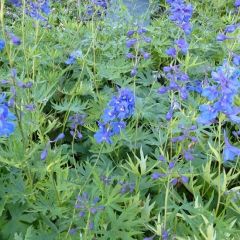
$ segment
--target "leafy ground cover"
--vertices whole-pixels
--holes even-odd
[[[94,0],[79,1],[75,0],[60,1],[1,0],[0,5],[0,160],[0,240],[73,240],[77,239],[90,240],[96,239],[109,240],[155,240],[159,239],[194,240],[236,240],[240,238],[240,188],[239,184],[240,156],[240,0],[192,0],[116,1]],[[130,5],[143,6],[135,11]]]

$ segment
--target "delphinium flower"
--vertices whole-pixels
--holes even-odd
[[[120,133],[120,131],[126,127],[126,123],[123,121],[133,115],[135,106],[135,102],[133,93],[131,90],[127,89],[119,89],[119,93],[117,97],[115,95],[108,104],[108,106],[104,111],[104,113],[101,118],[103,120],[98,122],[99,130],[95,133],[94,137],[98,143],[104,142],[108,143],[112,143],[112,141],[111,137]]]
[[[7,137],[14,132],[15,128],[15,124],[14,120],[16,119],[15,115],[10,111],[7,103],[6,102],[6,94],[2,93],[0,96],[0,137],[4,137],[3,136]]]
[[[240,0],[236,0],[234,5],[237,9],[238,8],[240,7]]]
[[[67,65],[70,65],[76,62],[77,59],[82,57],[82,51],[81,50],[78,50],[74,51],[71,53],[69,57],[65,62]]]
[[[51,11],[50,6],[50,1],[48,0],[40,0],[34,1],[26,0],[25,3],[25,11],[27,15],[36,20],[37,20],[45,22],[48,20],[44,17],[49,15]],[[8,1],[13,4],[13,5],[17,7],[21,7],[22,5],[22,1],[12,0]]]
[[[78,195],[75,207],[79,212],[78,211],[78,216],[82,218],[86,218],[86,220],[90,221],[88,226],[90,230],[93,230],[94,226],[94,216],[105,209],[105,206],[99,204],[100,200],[100,198],[98,197],[94,197],[92,201],[88,193],[84,192],[80,195]],[[90,215],[90,219],[88,219],[89,217]]]
[[[187,81],[188,83],[189,77],[186,73],[185,73],[181,71],[179,66],[175,65],[176,66],[170,66],[164,67],[163,71],[164,71],[166,79],[170,80],[169,81],[169,84],[170,85],[161,87],[158,91],[159,94],[163,94],[169,91],[177,91],[183,100],[186,100],[188,97],[188,92],[186,86]]]
[[[82,135],[78,128],[84,124],[84,121],[85,115],[81,114],[77,114],[77,113],[69,117],[70,127],[71,131],[70,129],[70,134],[75,138],[81,139],[82,137]]]
[[[100,179],[104,184],[105,185],[111,185],[112,181],[112,178],[104,175],[103,174],[100,178]]]
[[[131,71],[131,75],[132,77],[136,76],[137,72],[137,67],[141,59],[147,60],[148,59],[151,57],[150,53],[146,51],[146,44],[147,44],[151,43],[152,39],[151,38],[146,36],[147,31],[145,28],[138,26],[137,29],[134,30],[134,29],[128,31],[127,33],[126,48],[129,49],[127,55],[126,53],[126,58],[128,59],[132,59],[134,63],[133,69]]]
[[[6,1],[8,2],[14,5],[14,6],[18,7],[22,6],[22,1],[20,0],[10,0]]]
[[[19,46],[21,43],[21,39],[17,36],[14,34],[10,32],[7,33],[7,34],[10,38],[12,43],[17,46]]]
[[[176,58],[178,52],[182,53],[182,54],[186,55],[187,51],[188,53],[188,48],[189,46],[185,39],[181,38],[179,38],[179,39],[175,41],[175,46],[173,47],[169,47],[171,48],[167,49],[165,53],[169,56],[175,58]]]
[[[186,35],[190,34],[192,30],[192,27],[190,21],[191,18],[193,13],[193,9],[191,4],[186,4],[184,0],[167,0],[167,2],[170,6],[170,11],[169,9],[170,15],[169,17],[171,21],[172,21],[179,27],[183,30]]]
[[[5,41],[1,39],[0,40],[0,51],[2,51],[5,47]]]
[[[213,122],[217,118],[220,113],[224,114],[231,122],[236,123],[240,123],[240,118],[238,115],[240,112],[240,108],[237,106],[235,106],[235,98],[238,94],[240,89],[240,80],[239,82],[240,73],[239,69],[235,67],[230,66],[230,64],[225,61],[223,66],[219,67],[216,72],[212,72],[212,79],[211,83],[202,90],[202,96],[208,99],[209,103],[207,104],[200,105],[199,110],[200,108],[200,115],[198,118],[198,122],[204,124],[209,124]]]
[[[224,134],[224,138],[225,144],[223,152],[223,158],[224,162],[231,161],[237,160],[235,159],[238,157],[240,157],[240,148],[238,148],[234,146],[231,144],[230,143],[228,138],[226,134],[226,131]]]
[[[91,0],[91,3],[86,6],[86,13],[87,15],[92,17],[95,13],[98,17],[100,17],[105,13],[107,8],[108,8],[108,5],[107,0]]]
[[[226,26],[226,28],[225,28],[223,33],[219,33],[216,38],[217,41],[222,42],[226,40],[233,39],[234,39],[234,37],[230,37],[225,34],[230,33],[232,33],[233,32],[240,27],[240,24],[234,24]]]
[[[180,176],[176,178],[174,178],[171,180],[171,184],[174,186],[178,184],[179,183],[187,184],[189,182],[189,178],[186,176]]]
[[[122,194],[128,193],[132,193],[134,191],[135,187],[135,183],[126,182],[122,181],[117,182],[121,185],[121,189],[120,192]]]
[[[50,144],[53,143],[57,143],[57,142],[62,140],[65,136],[65,134],[63,133],[61,133],[53,140],[48,141],[48,142],[45,147],[43,151],[41,153],[41,160],[45,160],[47,158],[48,154],[48,148],[50,148]]]
[[[235,66],[239,66],[240,64],[240,55],[234,54],[233,53],[233,57],[232,61]]]

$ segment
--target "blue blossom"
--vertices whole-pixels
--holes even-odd
[[[10,38],[13,44],[17,46],[18,46],[22,43],[21,42],[20,38],[13,34],[14,33],[9,33]]]
[[[14,114],[9,110],[8,106],[5,101],[6,96],[5,94],[1,94],[0,97],[0,137],[6,136],[7,137],[13,133],[15,129],[15,125],[14,121],[16,118]]]
[[[175,42],[178,47],[183,54],[186,54],[188,50],[189,45],[188,44],[185,40],[186,39],[181,38],[175,41]]]
[[[183,100],[187,99],[188,97],[188,90],[186,86],[187,81],[189,80],[189,76],[185,73],[180,70],[179,66],[175,65],[177,66],[167,66],[163,68],[164,73],[165,71],[165,77],[169,80],[169,84],[166,88],[165,86],[160,88],[158,91],[159,94],[162,94],[168,91],[177,91]]]
[[[74,51],[71,53],[69,57],[65,62],[67,65],[70,65],[76,62],[77,59],[82,57],[82,51],[81,50],[78,50]]]
[[[227,137],[226,133],[224,133],[224,138],[225,144],[223,152],[223,158],[224,162],[231,161],[233,161],[237,158],[235,157],[240,157],[240,148],[234,147],[236,146],[231,145]]]
[[[1,39],[0,40],[0,51],[2,51],[5,47],[5,41]]]
[[[170,5],[170,15],[169,17],[171,21],[172,21],[179,27],[183,30],[185,34],[190,34],[192,26],[191,28],[190,20],[192,16],[193,12],[193,9],[191,4],[185,4],[183,0],[179,1],[173,1],[169,0],[171,1],[167,1]]]
[[[136,44],[138,40],[135,38],[131,39],[128,39],[126,42],[126,47],[129,48],[130,48]]]
[[[177,54],[177,52],[175,48],[173,47],[168,49],[164,52],[169,56],[175,58]]]
[[[218,33],[216,40],[219,41],[224,41],[231,38],[229,38],[229,37],[224,34],[220,33],[219,35]]]
[[[231,122],[240,123],[240,116],[237,115],[240,113],[240,108],[235,105],[235,99],[240,89],[240,83],[239,79],[240,75],[240,71],[236,68],[231,66],[226,62],[215,71],[212,72],[212,80],[211,85],[205,87],[202,91],[202,96],[206,97],[211,103],[207,104],[200,105],[199,109],[201,113],[197,121],[203,124],[207,124],[211,123],[215,120],[219,113],[222,113],[226,115]]]
[[[99,143],[103,142],[112,143],[111,137],[120,133],[122,129],[126,128],[126,124],[123,120],[130,117],[133,114],[135,106],[135,102],[133,92],[128,89],[123,89],[119,90],[119,95],[112,98],[108,104],[108,106],[104,111],[104,113],[101,118],[104,121],[98,123],[99,129],[95,134],[94,136],[97,142]]]
[[[239,66],[240,64],[240,55],[234,54],[233,59],[233,63],[235,66]]]
[[[240,7],[240,0],[236,0],[234,5],[236,8]]]
[[[9,2],[14,5],[14,6],[19,7],[22,5],[22,1],[20,0],[8,0],[8,2]]]
[[[109,144],[113,143],[112,142],[111,138],[112,136],[112,132],[111,130],[107,125],[100,122],[98,122],[98,127],[99,127],[98,131],[94,134],[94,138],[96,139],[97,143],[105,142]]]

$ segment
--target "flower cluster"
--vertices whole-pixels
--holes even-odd
[[[42,0],[32,1],[26,0],[25,3],[25,11],[27,15],[36,20],[39,20],[45,22],[47,21],[46,17],[43,15],[49,15],[51,11],[50,7],[50,3],[49,0]],[[23,5],[21,0],[9,0],[10,3],[17,7],[21,7]]]
[[[10,111],[8,105],[5,101],[7,95],[2,93],[0,96],[0,137],[6,136],[7,137],[14,132],[15,129],[15,125],[14,120],[16,119],[15,115],[11,112]]]
[[[70,55],[69,57],[65,62],[65,64],[70,65],[75,63],[77,59],[82,57],[82,51],[80,50],[75,50],[77,51],[73,51]]]
[[[190,21],[191,18],[193,13],[193,9],[191,4],[187,4],[183,1],[185,0],[167,0],[167,3],[170,4],[170,15],[169,17],[171,21],[172,21],[179,27],[183,30],[186,35],[190,34],[192,30],[192,27]]]
[[[240,148],[238,148],[230,144],[229,139],[227,137],[226,133],[224,133],[224,138],[225,144],[223,152],[223,158],[224,162],[230,161],[234,161],[236,157],[240,157]]]
[[[119,183],[121,186],[121,188],[120,193],[122,194],[129,193],[127,192],[132,193],[135,189],[135,185],[136,184],[127,182],[119,181]]]
[[[135,30],[130,30],[127,32],[127,36],[128,38],[126,41],[126,48],[130,49],[126,55],[126,58],[134,60],[134,66],[131,72],[131,76],[134,77],[137,73],[137,66],[142,58],[146,60],[149,59],[151,55],[144,49],[146,44],[148,44],[152,42],[151,38],[150,38],[145,35],[147,32],[147,30],[145,28],[139,27]]]
[[[188,83],[189,77],[186,73],[185,73],[180,70],[179,66],[175,65],[176,66],[167,66],[163,68],[164,74],[165,72],[165,77],[169,80],[169,84],[170,85],[161,87],[158,91],[159,94],[163,94],[169,91],[177,91],[183,100],[186,100],[188,97],[188,92],[186,86],[187,81]]]
[[[238,115],[240,112],[240,108],[235,105],[235,98],[238,94],[240,89],[240,83],[239,79],[240,75],[240,71],[235,67],[230,66],[226,61],[222,66],[218,68],[216,72],[212,72],[212,84],[210,84],[202,90],[202,95],[211,102],[208,104],[200,105],[199,109],[200,109],[201,113],[198,119],[198,122],[204,124],[209,124],[213,122],[218,116],[221,113],[225,114],[229,120],[235,123],[240,123],[240,118]]]
[[[99,205],[100,198],[99,197],[95,197],[91,202],[91,200],[88,194],[89,193],[83,192],[81,196],[80,194],[77,198],[77,201],[75,205],[75,208],[79,210],[79,214],[78,212],[79,217],[83,218],[84,217],[88,218],[90,214],[90,217],[94,217],[97,213],[104,210],[105,208],[105,206],[101,205]],[[92,219],[90,222],[89,220],[89,226],[88,226],[90,230],[93,230],[94,226],[94,223]]]
[[[87,5],[86,15],[87,14],[89,16],[93,16],[96,12],[96,15],[100,17],[101,16],[102,16],[104,12],[105,12],[108,7],[108,5],[107,0],[91,0],[91,4]]]
[[[226,26],[226,28],[225,28],[223,33],[220,33],[218,34],[216,39],[218,39],[216,40],[220,42],[230,39],[234,39],[234,38],[227,35],[229,33],[231,33],[238,29],[240,26],[240,24],[234,24]]]
[[[175,42],[175,46],[170,48],[166,50],[166,54],[171,57],[175,58],[177,57],[177,53],[181,52],[184,56],[185,55],[187,54],[189,45],[188,44],[185,39],[181,38],[177,40]]]
[[[12,95],[8,102],[8,106],[12,107],[15,105],[17,96],[17,88],[20,89],[29,89],[32,87],[33,83],[31,81],[25,82],[27,83],[18,80],[17,77],[17,73],[16,69],[12,69],[11,72],[11,81],[7,80],[3,80],[2,79],[1,84],[5,86],[4,87],[8,86],[10,87],[10,91]],[[25,105],[25,109],[29,111],[33,111],[35,108],[34,104],[33,104],[30,103]]]
[[[133,93],[131,90],[127,89],[121,89],[123,90],[119,90],[119,94],[118,97],[114,96],[108,104],[108,106],[105,110],[104,113],[101,118],[103,122],[98,122],[99,129],[95,134],[94,136],[97,142],[99,143],[103,142],[112,143],[111,137],[120,133],[121,129],[124,129],[126,126],[126,122],[125,124],[124,119],[128,118],[133,114],[135,106],[135,102]]]
[[[237,9],[238,8],[240,7],[240,0],[236,0],[234,5]]]
[[[81,139],[82,138],[82,134],[81,133],[78,129],[78,127],[83,125],[85,116],[81,114],[75,114],[69,117],[70,127],[71,131],[70,129],[70,134],[75,138]]]

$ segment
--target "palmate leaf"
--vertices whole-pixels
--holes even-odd
[[[59,112],[71,112],[80,113],[84,113],[84,111],[87,107],[88,102],[83,103],[79,100],[78,99],[74,99],[74,100],[70,102],[70,101],[66,99],[60,103],[51,103],[54,109],[58,111]]]
[[[12,236],[12,238],[15,233],[25,233],[30,223],[34,222],[36,219],[37,218],[35,214],[26,214],[25,211],[27,210],[27,206],[26,205],[10,204],[12,205],[8,205],[7,208],[10,214],[11,218],[2,226],[1,227],[0,232],[0,236],[2,233],[3,239],[8,239],[8,237]]]

